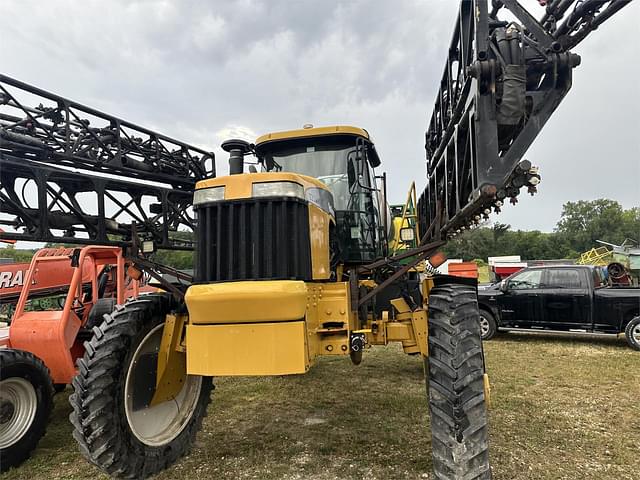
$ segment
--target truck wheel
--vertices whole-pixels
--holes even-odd
[[[53,386],[48,369],[41,360],[29,352],[14,349],[2,348],[0,352],[0,471],[5,471],[20,464],[28,458],[45,432],[50,413],[53,405]]]
[[[489,462],[487,417],[484,388],[484,362],[476,293],[473,287],[456,284],[434,286],[429,296],[428,338],[429,357],[425,360],[428,374],[427,386],[430,408],[433,466],[435,479],[491,479],[491,472]]]
[[[640,350],[640,315],[632,319],[627,325],[625,329],[625,336],[628,343],[631,347],[636,350]]]
[[[69,397],[73,410],[69,416],[74,428],[73,435],[79,445],[81,453],[90,461],[110,475],[122,478],[145,478],[166,468],[188,451],[205,416],[212,388],[211,377],[187,376],[182,389],[173,399],[151,406],[150,402],[155,392],[157,357],[166,315],[170,311],[171,297],[164,295],[149,295],[119,307],[94,329],[94,338],[85,343],[86,353],[78,362],[78,374],[72,382],[74,393]]]
[[[482,340],[488,340],[492,338],[496,335],[497,331],[497,323],[494,316],[488,311],[484,309],[479,309],[479,316],[480,328],[481,336]]]

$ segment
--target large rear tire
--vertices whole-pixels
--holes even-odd
[[[0,350],[0,471],[5,471],[20,464],[28,458],[45,432],[53,404],[53,385],[48,369],[42,361],[30,352],[19,350],[4,348]]]
[[[118,307],[111,315],[106,315],[102,324],[94,328],[94,337],[85,344],[86,354],[78,362],[78,373],[73,382],[74,393],[69,397],[73,409],[70,419],[74,427],[73,435],[79,445],[81,453],[90,461],[110,475],[122,478],[145,478],[166,468],[189,450],[205,416],[212,388],[211,377],[186,376],[182,389],[172,400],[149,406],[155,390],[157,356],[166,315],[171,311],[171,297],[164,295],[149,295]]]
[[[426,370],[428,377],[427,385],[430,409],[434,477],[439,480],[482,480],[491,478],[488,449],[488,434],[484,387],[484,362],[476,290],[470,286],[455,284],[448,284],[432,288],[429,297],[428,343],[429,353]]]

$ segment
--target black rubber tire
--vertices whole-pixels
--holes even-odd
[[[497,323],[493,314],[487,310],[483,309],[479,309],[479,317],[481,321],[483,317],[487,321],[488,325],[488,330],[486,333],[482,332],[482,327],[481,330],[481,337],[483,341],[489,340],[493,338],[497,333]]]
[[[110,314],[115,310],[116,302],[116,298],[100,298],[94,304],[91,309],[88,316],[87,322],[84,328],[90,330],[102,323],[104,319],[104,315]]]
[[[429,296],[428,340],[429,356],[426,360],[427,384],[430,409],[434,479],[442,480],[478,480],[491,478],[488,448],[488,427],[484,385],[484,361],[479,321],[479,312],[475,288],[470,286],[454,284],[433,287]]]
[[[145,478],[167,468],[189,450],[201,425],[209,403],[212,386],[211,378],[203,377],[198,399],[191,415],[182,431],[172,440],[158,446],[150,446],[138,440],[129,427],[125,411],[125,381],[128,369],[138,345],[153,328],[162,323],[171,309],[171,297],[166,295],[146,295],[123,306],[118,306],[115,312],[106,316],[104,322],[93,330],[95,334],[90,341],[85,343],[86,353],[78,362],[78,373],[72,384],[74,392],[69,399],[73,409],[69,417],[74,428],[73,435],[78,443],[81,453],[91,462],[113,477],[124,478]]]
[[[32,423],[17,442],[0,449],[0,471],[4,472],[10,468],[17,466],[30,457],[31,452],[35,449],[39,441],[45,433],[53,405],[53,386],[49,371],[45,364],[32,353],[20,350],[4,348],[0,350],[0,381],[17,377],[27,380],[34,388],[36,395],[36,411]]]
[[[54,389],[54,394],[62,393],[66,388],[67,384],[55,384],[53,385]]]
[[[640,351],[640,341],[634,339],[633,334],[633,330],[640,327],[640,316],[636,316],[628,323],[625,329],[625,337],[629,345],[632,349]]]

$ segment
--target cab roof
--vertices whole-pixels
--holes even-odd
[[[306,137],[333,135],[339,134],[360,136],[370,141],[371,140],[367,131],[361,128],[352,126],[327,126],[323,127],[314,127],[268,133],[259,137],[254,144],[257,146],[269,141],[291,139]]]
[[[364,129],[358,127],[338,125],[338,126],[313,127],[269,133],[261,136],[256,139],[255,145],[259,151],[261,146],[273,142],[318,137],[326,137],[340,135],[365,138],[368,148],[369,161],[374,168],[380,165],[380,160],[368,132]]]

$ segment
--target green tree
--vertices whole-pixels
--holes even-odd
[[[467,232],[445,246],[444,250],[449,258],[461,258],[465,260],[480,258],[485,259],[492,256],[515,255],[520,255],[523,260],[546,259],[576,258],[579,254],[567,240],[557,233],[548,233],[537,231],[510,230],[510,226],[505,224],[496,224],[490,228],[484,227]]]
[[[178,251],[160,250],[153,255],[153,260],[157,262],[174,268],[180,270],[187,270],[193,268],[193,251]]]
[[[0,249],[0,258],[8,258],[12,260],[17,263],[26,263],[30,262],[36,250],[16,249],[11,243],[5,247]]]
[[[640,208],[626,210],[616,201],[608,199],[598,199],[591,201],[566,202],[563,206],[561,217],[557,224],[556,231],[560,236],[576,250],[580,252],[585,251],[598,245],[597,240],[601,240],[615,244],[621,244],[627,237],[636,241],[640,239]]]

